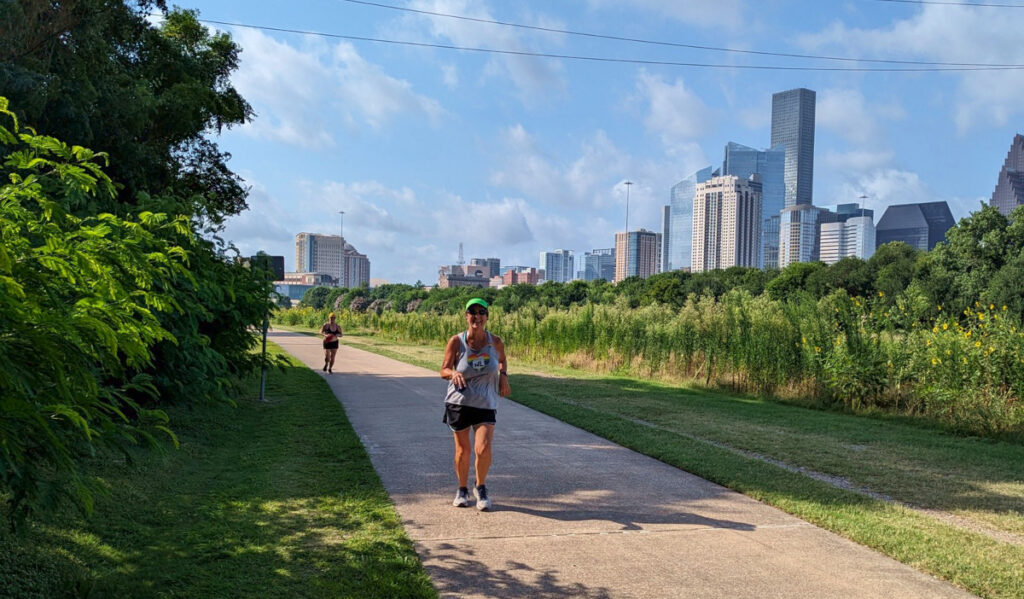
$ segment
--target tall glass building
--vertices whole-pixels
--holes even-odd
[[[668,248],[668,270],[675,270],[691,267],[692,231],[692,225],[693,205],[697,184],[706,182],[719,173],[708,166],[690,175],[672,187],[670,195],[670,201],[669,238],[666,244]]]
[[[539,268],[545,270],[545,280],[553,282],[568,282],[574,279],[574,253],[570,250],[559,249],[552,252],[539,252]]]
[[[766,150],[760,150],[730,141],[726,146],[721,174],[725,176],[731,175],[747,180],[751,174],[760,174],[762,185],[762,248],[759,263],[765,268],[778,268],[779,220],[781,211],[785,205],[785,145],[778,145]]]
[[[892,241],[901,241],[921,250],[931,250],[939,242],[945,240],[946,232],[956,224],[946,201],[897,205],[892,205],[888,207],[876,226],[876,247]]]
[[[661,252],[662,234],[642,229],[636,231],[621,233],[616,233],[615,262],[615,275],[614,282],[619,282],[629,277],[636,276],[646,278],[659,272],[659,257]]]
[[[584,254],[584,280],[591,281],[599,279],[603,279],[610,282],[614,280],[615,276],[615,248],[604,248],[593,250]]]
[[[1024,135],[1017,134],[1014,138],[991,199],[990,205],[996,207],[1003,214],[1008,216],[1017,206],[1024,205]]]
[[[785,187],[784,203],[785,207],[812,204],[816,93],[810,89],[799,88],[773,94],[772,103],[771,146],[785,145],[784,183]]]

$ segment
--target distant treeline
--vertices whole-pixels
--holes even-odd
[[[930,251],[920,251],[898,241],[880,246],[870,259],[845,258],[830,266],[819,262],[792,264],[781,270],[764,270],[739,267],[700,273],[677,271],[658,274],[645,279],[633,276],[616,285],[604,280],[534,285],[517,284],[499,289],[455,288],[426,290],[417,285],[389,284],[370,289],[365,287],[346,289],[319,287],[308,290],[301,303],[316,309],[329,308],[383,311],[449,313],[459,312],[469,297],[481,297],[507,312],[529,305],[566,308],[586,304],[612,304],[622,297],[632,308],[662,303],[679,309],[691,295],[719,297],[736,288],[757,296],[765,293],[774,300],[792,300],[804,297],[820,299],[841,288],[851,297],[882,297],[890,306],[905,295],[921,306],[942,306],[956,314],[978,302],[1006,307],[1010,313],[1024,315],[1024,217],[1024,209],[1018,208],[1015,220],[1008,219],[993,207],[984,206],[948,231],[947,240]]]

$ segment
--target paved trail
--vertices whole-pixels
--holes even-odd
[[[450,506],[456,484],[452,469],[452,437],[441,419],[445,382],[434,372],[342,345],[335,373],[326,377],[365,446],[421,558],[442,597],[737,597],[876,598],[971,597],[965,592],[861,546],[742,495],[622,447],[510,401],[500,405],[494,445],[495,461],[487,484],[495,505],[491,513]],[[294,333],[271,332],[271,339],[320,373],[322,354],[318,338]]]

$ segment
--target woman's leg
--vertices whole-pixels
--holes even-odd
[[[494,431],[494,425],[488,424],[482,424],[475,427],[475,470],[476,486],[480,486],[485,485],[486,478],[492,461],[492,453],[491,449]]]
[[[459,484],[459,487],[468,487],[468,476],[469,472],[471,448],[470,443],[470,429],[468,428],[462,430],[453,432],[455,446],[454,465]]]
[[[330,360],[330,350],[325,348],[324,349],[324,357],[325,361],[324,362],[323,371],[326,371],[328,368]]]
[[[334,366],[336,354],[338,350],[336,348],[328,350],[328,356],[329,360],[328,369],[329,370],[333,369],[333,364]]]

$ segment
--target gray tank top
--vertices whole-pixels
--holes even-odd
[[[462,374],[468,384],[460,391],[449,381],[445,402],[448,403],[484,409],[497,410],[499,396],[498,390],[499,380],[499,356],[494,346],[491,334],[487,333],[486,346],[474,351],[467,346],[465,331],[458,336],[460,343],[460,352],[454,369]]]

